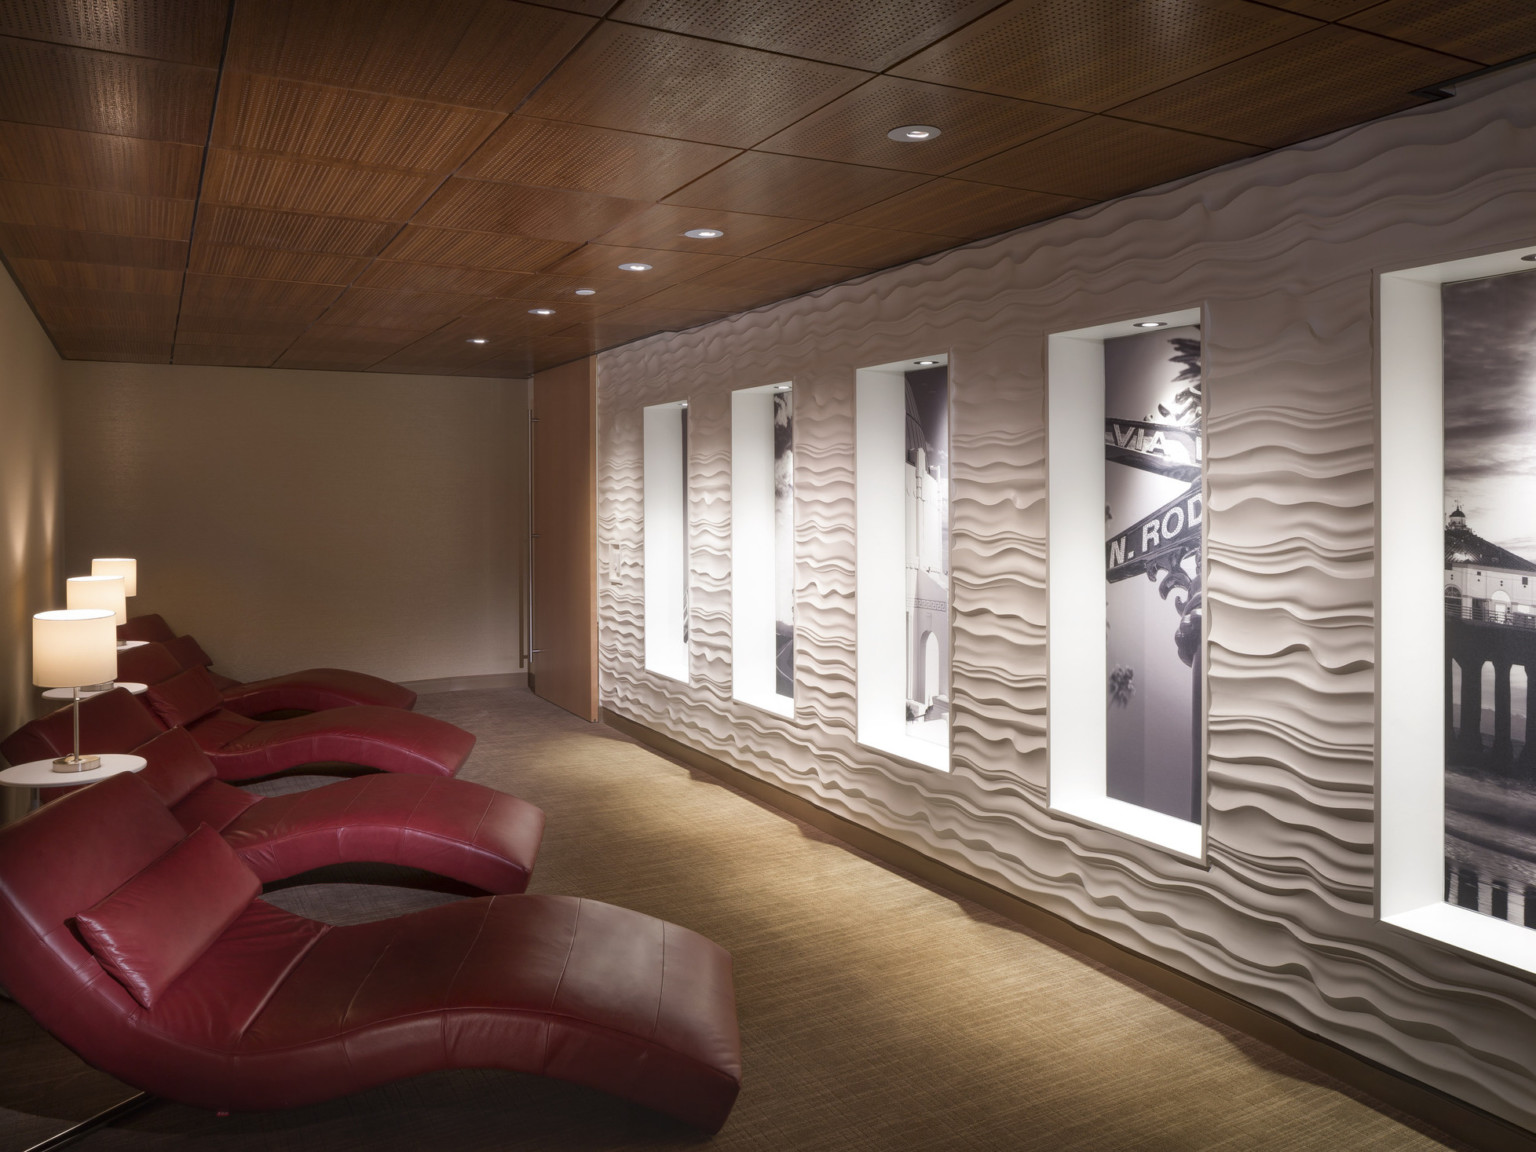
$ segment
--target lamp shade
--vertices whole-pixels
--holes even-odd
[[[125,580],[125,596],[132,597],[137,595],[136,578],[136,558],[97,558],[92,560],[91,575],[96,576],[121,576]]]
[[[117,670],[116,630],[113,613],[106,609],[68,609],[42,612],[33,616],[33,683],[43,687],[75,687],[113,681]]]
[[[125,581],[122,576],[93,576],[70,577],[66,581],[66,605],[68,609],[107,609],[115,615],[115,624],[126,623]]]

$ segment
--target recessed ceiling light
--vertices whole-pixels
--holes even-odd
[[[931,366],[939,364],[937,360],[927,359],[914,361],[917,366]]]
[[[550,308],[541,307],[539,308],[533,308],[528,310],[530,314],[541,316],[547,316],[555,314],[555,310]]]
[[[1521,257],[1522,261],[1532,262],[1536,262],[1536,253],[1532,253]]]
[[[790,386],[789,384],[780,384],[775,387],[775,391],[784,391],[789,390]]]
[[[1166,326],[1167,322],[1159,321],[1143,321],[1139,322],[1135,322],[1134,326],[1138,328],[1151,329]]]
[[[588,296],[596,294],[596,290],[588,288],[582,288],[574,290],[574,294],[578,296]]]
[[[722,230],[713,228],[696,228],[685,231],[684,236],[692,238],[705,239],[715,239],[723,237],[724,233]]]
[[[483,344],[487,343],[487,338],[468,338],[467,342],[474,344]]]
[[[634,262],[626,262],[617,266],[621,270],[635,272],[640,272],[647,271],[652,269],[652,265],[646,263]]]
[[[889,139],[899,142],[919,142],[933,139],[941,135],[941,129],[931,125],[906,125],[891,129],[887,134]]]

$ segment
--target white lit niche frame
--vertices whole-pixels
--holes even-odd
[[[906,722],[908,655],[907,651],[906,574],[907,541],[905,459],[906,445],[905,373],[916,368],[951,367],[951,357],[944,352],[856,370],[855,425],[856,582],[856,656],[857,740],[860,744],[917,765],[944,772],[951,771],[952,734],[943,745],[911,735]]]
[[[776,691],[776,574],[779,560],[775,518],[775,396],[793,392],[790,382],[733,390],[731,414],[731,608],[732,693],[735,700],[790,718],[794,713],[794,698]]]
[[[643,408],[643,514],[644,664],[648,671],[688,684],[690,675],[689,645],[687,636],[689,569],[686,400]]]
[[[1105,591],[1105,340],[1147,332],[1137,325],[1158,322],[1170,327],[1202,324],[1202,309],[1192,308],[1049,335],[1047,356],[1048,622],[1047,728],[1049,809],[1203,864],[1205,847],[1205,743],[1202,724],[1200,823],[1188,821],[1107,796],[1106,635],[1108,612]],[[1202,652],[1208,651],[1207,635],[1201,634]]]
[[[1536,974],[1536,931],[1445,902],[1444,703],[1444,462],[1442,284],[1532,270],[1521,258],[1533,251],[1526,248],[1380,274],[1378,281],[1378,566],[1380,593],[1377,639],[1378,914],[1384,922],[1445,945]]]

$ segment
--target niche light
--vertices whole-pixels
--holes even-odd
[[[938,364],[938,360],[928,359],[914,361],[915,365],[922,367],[930,366],[934,366]]]
[[[899,142],[920,142],[933,139],[941,135],[941,130],[937,127],[930,125],[906,125],[891,129],[887,134],[889,139]]]
[[[1521,257],[1521,260],[1527,262],[1536,262],[1536,253],[1532,253]]]
[[[632,272],[644,272],[652,269],[652,265],[646,263],[636,262],[625,262],[617,266],[621,270]]]
[[[482,345],[488,342],[486,338],[468,338],[466,342],[473,344]]]
[[[685,231],[683,235],[687,237],[699,239],[713,239],[722,238],[724,234],[723,230],[712,228],[696,228]]]
[[[1153,329],[1167,326],[1167,322],[1161,321],[1143,321],[1139,322],[1135,322],[1134,327],[1145,329]]]
[[[539,316],[549,316],[555,314],[555,310],[551,308],[543,307],[529,309],[528,313]]]
[[[596,294],[596,290],[589,288],[579,288],[574,290],[574,294],[578,296],[590,296]]]

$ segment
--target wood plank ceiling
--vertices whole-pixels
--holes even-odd
[[[514,0],[0,0],[0,253],[65,358],[516,377],[658,331],[684,328],[1417,104],[1415,91],[1536,50],[1536,5],[1529,0]],[[905,124],[935,124],[943,135],[923,143],[893,143],[886,131]],[[684,236],[697,227],[723,230],[715,240]]]

